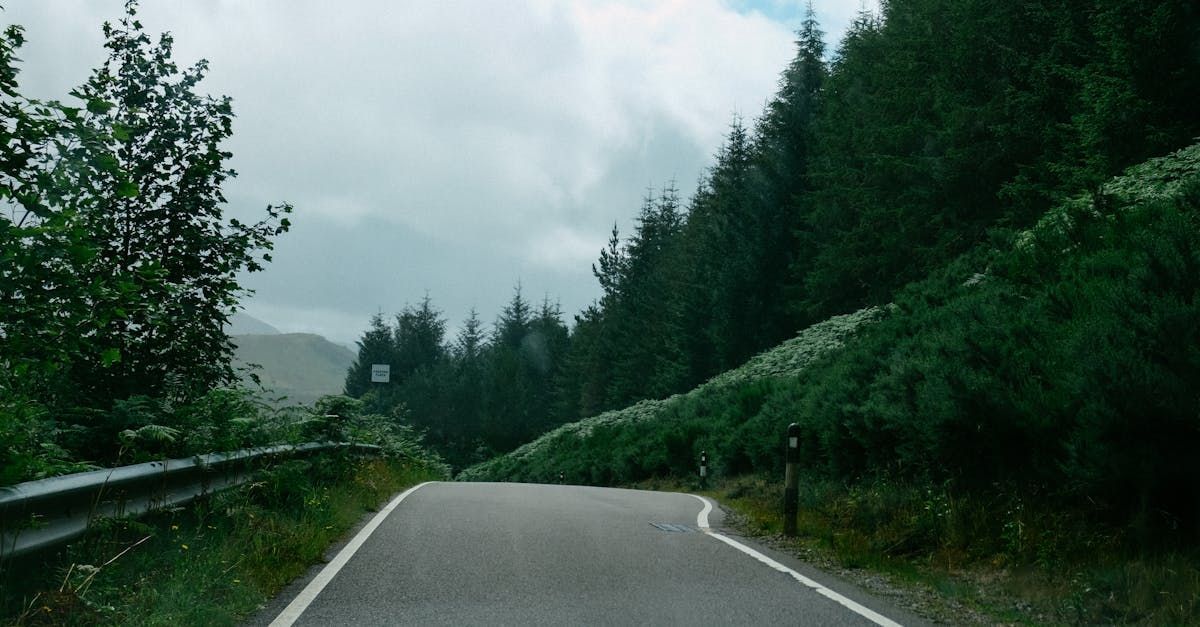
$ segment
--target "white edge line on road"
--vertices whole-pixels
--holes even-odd
[[[805,586],[834,601],[880,626],[887,627],[902,627],[898,623],[850,599],[823,586],[815,581],[753,549],[711,529],[707,518],[713,507],[711,501],[697,495],[690,495],[702,502],[704,506],[697,516],[697,526],[706,534],[752,557],[775,570],[789,575]]]
[[[278,616],[270,623],[270,627],[290,627],[301,615],[316,597],[337,574],[383,521],[404,499],[417,490],[433,482],[425,482],[412,487],[397,496],[373,517],[308,584]]]

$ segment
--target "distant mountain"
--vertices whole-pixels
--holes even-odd
[[[232,315],[225,329],[226,333],[231,336],[250,335],[277,335],[282,333],[279,330],[267,323],[253,317],[243,312],[238,311]]]
[[[323,395],[342,393],[347,371],[355,358],[355,353],[318,335],[299,333],[238,335],[231,338],[236,347],[235,364],[240,368],[249,364],[256,364],[262,367],[255,371],[268,392],[262,396],[267,400],[283,396],[288,397],[279,404],[286,405],[311,403]],[[243,380],[250,382],[248,374],[243,374]]]

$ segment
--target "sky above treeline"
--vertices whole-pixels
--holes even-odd
[[[735,114],[751,124],[776,89],[780,74],[794,54],[794,34],[804,16],[806,0],[549,1],[247,0],[145,0],[138,15],[149,33],[172,32],[176,61],[182,68],[204,58],[211,66],[201,92],[232,97],[236,117],[229,164],[239,175],[225,186],[229,216],[254,220],[268,203],[294,203],[293,229],[278,240],[272,265],[242,282],[256,293],[243,301],[246,312],[286,332],[314,332],[346,344],[358,339],[373,313],[392,314],[429,296],[455,330],[473,306],[486,323],[494,320],[519,283],[527,300],[560,302],[567,322],[601,293],[590,270],[615,221],[625,237],[647,191],[674,182],[686,200],[712,161]],[[101,25],[122,16],[121,0],[8,0],[0,20],[25,26],[28,43],[19,51],[21,91],[31,97],[64,100],[105,59]],[[813,4],[832,51],[851,20],[865,6],[858,0],[816,0]]]

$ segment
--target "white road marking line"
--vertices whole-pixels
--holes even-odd
[[[711,502],[704,498],[696,495],[689,495],[700,500],[704,506],[697,516],[697,527],[706,532],[709,530],[708,516],[713,508]]]
[[[425,482],[410,488],[396,497],[374,516],[359,532],[316,576],[271,623],[269,627],[290,627],[301,615],[316,597],[337,574],[389,514],[407,497],[420,488],[433,482]]]
[[[898,623],[850,599],[827,588],[815,581],[755,550],[724,535],[711,530],[707,517],[714,507],[708,499],[695,495],[690,495],[702,502],[704,506],[697,516],[697,526],[706,534],[752,557],[775,570],[789,575],[805,586],[826,597],[880,626],[887,627],[902,627]]]

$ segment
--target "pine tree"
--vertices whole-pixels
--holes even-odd
[[[769,102],[756,130],[762,164],[771,177],[771,183],[778,186],[775,196],[776,201],[787,203],[795,201],[795,197],[802,189],[812,148],[812,124],[818,111],[821,91],[828,74],[824,58],[825,51],[824,36],[816,19],[815,12],[810,2],[796,40],[796,55],[782,74],[778,92]]]
[[[529,330],[532,310],[529,304],[522,296],[520,283],[514,289],[514,295],[499,317],[494,328],[494,343],[508,347],[514,350],[518,349]]]
[[[1092,189],[1125,167],[1152,156],[1164,154],[1193,139],[1200,120],[1195,94],[1200,93],[1200,64],[1196,57],[1196,43],[1200,35],[1200,14],[1195,3],[1185,0],[1162,0],[1154,2],[1107,0],[1090,3],[1086,25],[1089,55],[1079,72],[1077,111],[1071,123],[1073,138],[1063,159],[1067,164],[1081,164],[1070,180],[1071,187]]]
[[[447,358],[448,354],[444,341],[446,323],[440,312],[432,304],[430,297],[426,295],[418,306],[407,306],[396,317],[394,340],[397,361],[393,374],[398,384],[397,400],[390,402],[394,405],[402,402],[407,411],[408,419],[415,426],[425,430],[429,443],[436,448],[444,449],[448,441],[448,433],[453,430],[447,397],[451,392],[451,375],[453,371]]]
[[[604,293],[604,300],[608,302],[617,299],[622,281],[628,264],[627,254],[620,240],[617,224],[614,223],[607,247],[601,250],[598,269],[594,263],[591,270],[599,282]]]
[[[375,364],[384,364],[395,368],[396,354],[393,338],[393,331],[384,320],[382,313],[378,313],[371,317],[370,327],[357,343],[358,347],[357,357],[347,374],[344,389],[346,395],[359,398],[372,388],[371,377],[371,367]]]
[[[530,388],[531,415],[526,438],[531,438],[563,422],[556,419],[555,410],[556,391],[570,346],[569,332],[562,320],[561,306],[557,303],[552,303],[547,296],[530,324],[530,332],[521,349],[522,362],[532,381]]]
[[[472,454],[482,443],[480,428],[483,420],[485,360],[489,349],[477,311],[472,308],[455,341],[452,358],[454,362],[452,392],[447,399],[450,405],[450,418],[447,426],[448,458],[452,464],[460,465],[474,460]]]
[[[812,250],[802,245],[808,242],[805,231],[806,206],[803,195],[811,189],[810,165],[815,153],[815,122],[820,111],[822,91],[828,76],[824,38],[810,1],[796,41],[796,55],[781,76],[779,91],[769,103],[756,129],[756,167],[762,178],[760,191],[757,201],[760,213],[758,257],[755,263],[755,297],[763,306],[763,312],[752,313],[762,320],[755,347],[764,348],[782,341],[803,326],[790,303],[802,297],[803,287],[800,280],[809,266]]]
[[[662,397],[677,391],[684,383],[686,368],[671,339],[678,334],[679,314],[677,288],[681,276],[675,257],[683,222],[677,190],[672,183],[662,189],[657,198],[649,191],[644,200],[633,234],[627,246],[627,260],[620,298],[605,310],[609,317],[608,332],[619,349],[610,385],[609,404],[614,407],[645,398]]]
[[[494,326],[492,345],[489,351],[485,383],[485,411],[483,429],[485,440],[497,450],[503,451],[511,449],[521,442],[532,421],[533,409],[529,401],[532,396],[532,381],[527,365],[522,358],[522,346],[530,330],[531,307],[523,297],[519,283],[514,289],[513,297],[503,310]]]
[[[685,231],[686,253],[691,261],[681,305],[686,317],[687,352],[699,370],[692,378],[704,378],[736,365],[755,351],[751,337],[755,322],[746,312],[759,310],[759,303],[752,301],[748,281],[753,280],[755,245],[753,234],[758,232],[757,214],[752,206],[751,185],[754,179],[752,145],[748,134],[740,119],[735,117],[724,145],[716,157],[715,163],[693,197]]]
[[[603,314],[599,303],[594,302],[574,317],[574,325],[570,335],[569,350],[565,357],[563,370],[556,383],[555,417],[558,422],[568,422],[595,415],[605,408],[606,392],[609,388],[613,369],[605,346]]]
[[[444,342],[446,323],[440,312],[434,308],[430,298],[426,295],[419,306],[413,307],[409,306],[396,316],[396,325],[394,331],[394,342],[396,353],[396,371],[393,375],[402,380],[420,369],[431,369],[446,357],[446,349]]]
[[[471,368],[476,366],[481,358],[486,347],[486,340],[483,330],[482,323],[475,308],[471,308],[462,328],[454,343],[454,357],[461,368]]]

